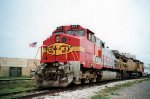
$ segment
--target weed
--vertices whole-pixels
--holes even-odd
[[[34,80],[30,80],[32,81],[19,81],[11,83],[12,82],[7,82],[7,83],[0,87],[0,93],[7,93],[19,91],[26,91],[27,90],[36,88],[36,84]]]
[[[109,94],[114,95],[121,95],[116,92],[112,92]]]
[[[91,99],[109,99],[109,97],[99,94],[96,95],[91,97]]]

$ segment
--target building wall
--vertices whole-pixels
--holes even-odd
[[[0,77],[9,77],[9,67],[0,67]]]
[[[32,59],[28,59],[14,58],[10,58],[0,57],[0,77],[9,77],[9,73],[10,67],[21,67],[22,69],[21,73],[22,71],[22,76],[30,76],[30,71],[35,69],[37,64],[38,66],[40,63],[40,61],[38,60]]]
[[[40,63],[40,61],[38,60],[31,59],[27,59],[27,63],[26,67],[23,67],[22,70],[22,76],[32,76],[30,75],[31,71],[35,70],[37,64],[38,66]]]

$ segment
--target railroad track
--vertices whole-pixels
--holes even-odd
[[[63,88],[49,88],[39,89],[28,91],[28,94],[23,96],[18,96],[20,97],[13,95],[11,96],[13,96],[12,99],[20,98],[20,99],[24,98],[22,99],[30,99],[34,97],[37,97],[47,95],[51,95],[52,96],[57,95],[57,93],[65,91],[73,91],[78,89],[82,89],[81,90],[88,87],[99,85],[104,85],[108,83],[111,83],[117,81],[122,81],[120,80],[113,80],[109,81],[104,81],[93,83],[88,84],[76,85],[72,84],[67,87]]]
[[[12,97],[12,98],[16,96],[14,95],[20,94],[24,92],[30,93],[31,92],[36,91],[40,91],[42,89],[28,89],[30,90],[20,91],[12,92],[4,93],[0,93],[0,98],[6,96],[4,97],[8,96]]]
[[[20,91],[11,93],[6,93],[4,94],[0,93],[0,98],[4,96],[9,96],[13,99],[19,98],[20,99],[30,99],[34,97],[42,96],[46,95],[50,95],[53,96],[58,94],[55,94],[60,92],[67,91],[73,91],[78,89],[82,89],[81,90],[88,87],[100,85],[104,85],[110,83],[120,81],[124,81],[122,80],[111,80],[109,81],[104,81],[93,83],[88,84],[76,85],[72,84],[67,87],[63,88],[40,88],[32,89],[24,91]],[[24,92],[28,94],[22,95],[17,95],[23,93],[24,93]]]

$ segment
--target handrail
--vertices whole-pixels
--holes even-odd
[[[38,47],[38,49],[34,59],[36,59],[38,53],[40,48],[42,47]]]

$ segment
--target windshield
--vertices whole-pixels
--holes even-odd
[[[54,32],[54,34],[63,34],[65,32],[61,31],[59,32]]]
[[[68,30],[68,34],[80,36],[84,36],[84,31],[82,30]]]

